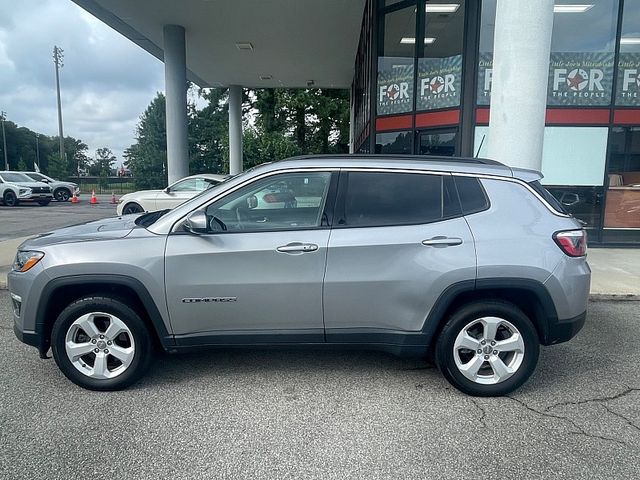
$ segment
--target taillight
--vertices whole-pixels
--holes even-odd
[[[565,254],[572,257],[578,257],[585,256],[587,252],[587,235],[585,230],[572,230],[570,231],[564,231],[556,232],[553,237],[558,246],[562,249]]]

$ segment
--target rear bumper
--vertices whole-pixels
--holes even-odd
[[[573,338],[584,326],[587,312],[585,311],[579,315],[572,318],[550,322],[546,338],[544,344],[547,345],[551,345],[566,342]]]

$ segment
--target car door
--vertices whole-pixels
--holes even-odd
[[[326,336],[328,342],[370,342],[393,343],[403,341],[407,334],[420,332],[435,301],[445,289],[456,282],[475,279],[476,261],[474,243],[470,230],[461,214],[457,195],[450,173],[406,173],[395,171],[346,171],[341,174],[334,224],[329,244],[324,290],[324,301]]]
[[[209,228],[207,234],[176,232],[168,236],[166,251],[166,292],[173,330],[179,343],[201,344],[261,342],[276,343],[291,341],[323,342],[322,287],[329,233],[329,211],[334,202],[328,197],[335,196],[335,179],[330,171],[306,171],[272,174],[250,182],[201,209],[206,212]],[[305,206],[297,206],[295,202],[285,204],[281,202],[272,207],[266,202],[259,209],[257,198],[285,185],[290,195],[306,197]]]

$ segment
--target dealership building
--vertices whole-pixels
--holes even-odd
[[[640,244],[640,0],[522,0],[237,0],[232,2],[217,0],[73,0],[89,12],[165,62],[169,179],[188,174],[185,80],[189,79],[201,86],[229,86],[230,161],[232,173],[242,168],[241,88],[306,87],[351,88],[351,145],[353,152],[386,154],[462,155],[495,158],[508,164],[542,169],[545,185],[589,230],[590,244]]]

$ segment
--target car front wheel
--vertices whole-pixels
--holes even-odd
[[[54,196],[57,202],[64,202],[68,201],[71,196],[71,192],[68,189],[64,188],[59,188],[54,192]]]
[[[528,379],[535,369],[539,354],[539,341],[537,333],[531,321],[519,308],[508,302],[497,300],[475,302],[459,309],[452,315],[444,327],[437,341],[436,348],[436,362],[442,373],[449,382],[464,393],[476,396],[499,396],[508,394],[519,387]]]
[[[69,380],[84,388],[92,390],[120,390],[134,383],[144,374],[150,362],[152,346],[146,325],[137,313],[120,300],[109,296],[94,296],[83,298],[72,303],[59,315],[53,326],[51,342],[54,359],[60,369]]]
[[[126,215],[140,213],[141,213],[145,210],[138,204],[133,202],[126,204],[123,209],[123,214]]]
[[[3,197],[3,201],[5,205],[10,207],[17,206],[19,205],[19,201],[15,194],[11,191],[6,191]]]

